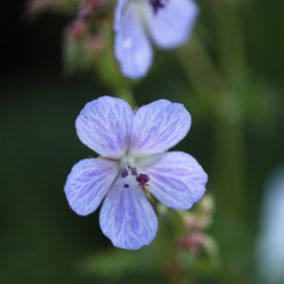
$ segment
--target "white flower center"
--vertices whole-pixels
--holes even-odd
[[[120,165],[121,169],[126,169],[135,167],[135,160],[133,156],[127,155],[123,157],[120,160]]]
[[[138,170],[135,166],[135,161],[134,157],[130,155],[127,155],[120,159],[120,169],[121,167],[120,177],[125,180],[124,188],[129,188],[131,183],[136,182],[139,184],[142,189],[144,189],[148,186],[150,185],[148,183],[150,179],[148,175],[143,173],[138,172]]]

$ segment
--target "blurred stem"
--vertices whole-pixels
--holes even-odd
[[[242,242],[245,238],[245,228],[246,224],[245,213],[244,151],[244,140],[243,117],[240,101],[239,94],[231,91],[243,78],[247,76],[247,71],[243,30],[237,1],[223,0],[213,0],[212,3],[215,15],[218,50],[218,60],[223,74],[229,88],[219,98],[215,105],[215,152],[215,161],[214,188],[216,199],[216,221],[215,228],[217,237],[221,243],[224,265],[220,277],[220,282],[225,284],[230,283],[246,283],[245,275],[239,271],[243,261],[244,250]]]
[[[208,101],[212,101],[215,95],[221,93],[225,88],[225,83],[223,79],[214,65],[211,59],[202,43],[196,35],[194,35],[191,40],[189,46],[185,46],[184,48],[178,50],[176,54],[179,61],[181,65],[189,79],[195,91],[199,96]]]
[[[131,88],[122,87],[124,88],[119,88],[117,92],[117,96],[126,101],[133,107],[137,107],[136,106],[134,95],[133,92],[129,89]]]
[[[240,79],[246,75],[246,65],[244,37],[242,27],[241,19],[239,14],[238,3],[240,3],[236,1],[224,0],[212,0],[213,9],[215,16],[217,37],[218,51],[218,56],[220,65],[222,69],[223,73],[230,82],[233,82]]]
[[[224,265],[220,275],[220,282],[225,284],[230,283],[234,284],[245,283],[244,274],[238,271],[239,267],[243,260],[239,257],[244,255],[243,247],[241,242],[245,239],[244,227],[246,223],[245,218],[244,204],[245,200],[244,171],[244,149],[243,122],[238,109],[236,110],[236,105],[230,95],[226,97],[223,97],[224,101],[218,100],[219,108],[216,109],[214,122],[215,124],[215,147],[214,151],[215,157],[215,171],[213,177],[213,188],[216,200],[215,234],[220,244]]]

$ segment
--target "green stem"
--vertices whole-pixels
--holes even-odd
[[[136,107],[135,99],[133,93],[130,89],[131,88],[122,87],[124,88],[119,88],[119,90],[117,92],[117,96],[126,101],[133,107]]]
[[[214,152],[215,156],[215,171],[212,178],[213,183],[213,187],[216,203],[215,228],[215,234],[221,246],[221,251],[224,265],[220,275],[220,282],[225,284],[230,283],[234,284],[245,283],[245,275],[238,272],[238,266],[242,263],[243,259],[241,259],[245,254],[243,246],[243,242],[246,238],[245,226],[246,222],[245,215],[245,197],[244,174],[244,149],[243,122],[239,115],[236,113],[235,104],[231,104],[232,109],[227,101],[228,97],[224,97],[225,102],[222,109],[222,102],[219,100],[220,108],[215,116],[215,148]]]
[[[195,92],[204,99],[211,100],[216,97],[214,96],[224,91],[225,83],[222,77],[219,73],[211,59],[202,43],[196,35],[194,35],[191,40],[189,46],[185,46],[184,48],[178,50],[176,54],[182,68],[183,68],[191,83]]]
[[[238,4],[236,1],[222,0],[212,0],[213,10],[215,15],[217,38],[219,63],[220,63],[223,73],[230,82],[233,82],[237,80],[241,79],[245,76],[246,70],[246,60],[244,38],[242,27],[242,24],[238,9]]]
[[[244,168],[244,144],[243,115],[238,94],[230,90],[247,76],[247,68],[243,30],[237,2],[226,0],[214,0],[212,2],[215,15],[217,36],[218,40],[218,60],[224,77],[229,87],[216,103],[215,108],[215,162],[214,189],[216,200],[216,211],[215,230],[216,236],[222,244],[222,252],[224,264],[220,277],[220,283],[246,283],[244,272],[243,274],[238,272],[239,265],[243,262],[245,253],[243,243],[246,238],[245,193]]]

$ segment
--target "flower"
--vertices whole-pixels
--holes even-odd
[[[152,63],[153,54],[150,40],[160,49],[171,49],[183,45],[189,37],[199,12],[198,8],[194,0],[119,0],[116,8],[114,28],[115,32],[115,53],[120,65],[123,74],[128,77],[135,79],[145,76],[149,69]]]
[[[260,235],[257,244],[256,257],[259,275],[259,279],[264,280],[263,283],[276,284],[280,284],[284,283],[284,272],[283,268],[284,258],[284,185],[284,167],[276,170],[269,179],[266,186],[262,204],[261,225]]]
[[[77,134],[82,142],[101,156],[97,158],[90,158],[79,161],[73,168],[69,175],[64,189],[69,205],[77,214],[85,216],[95,211],[103,200],[102,207],[100,211],[100,226],[105,236],[109,238],[116,247],[127,249],[137,249],[150,243],[155,237],[157,230],[157,218],[153,208],[147,198],[148,191],[162,203],[169,207],[179,210],[187,210],[204,195],[207,176],[203,169],[193,157],[186,153],[177,151],[167,152],[167,150],[177,144],[188,133],[191,123],[191,116],[182,104],[171,102],[167,100],[159,100],[144,106],[133,112],[130,106],[122,99],[105,96],[88,103],[83,109],[76,120]]]

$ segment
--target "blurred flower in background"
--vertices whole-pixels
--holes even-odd
[[[199,13],[199,9],[194,0],[140,0],[136,1],[128,0],[111,1],[95,0],[86,0],[82,1],[76,0],[71,1],[65,0],[56,1],[52,0],[31,0],[28,9],[28,15],[36,15],[46,10],[64,11],[72,14],[72,8],[77,11],[74,21],[66,30],[64,40],[64,56],[68,74],[80,70],[92,69],[94,65],[99,69],[106,65],[104,61],[109,62],[115,53],[117,59],[122,73],[126,76],[133,79],[137,79],[146,75],[152,65],[153,57],[153,53],[152,42],[160,49],[166,50],[176,48],[186,43],[189,39]],[[117,69],[115,62],[112,62],[110,68],[114,74]],[[107,81],[111,80],[102,75],[103,71],[98,71]],[[107,71],[108,77],[115,76]],[[112,15],[115,14],[114,21]],[[112,33],[114,28],[115,34]],[[102,56],[103,60],[99,59]],[[103,68],[109,68],[105,66]]]
[[[176,259],[182,272],[187,274],[191,273],[193,274],[198,273],[203,274],[210,273],[210,267],[213,271],[219,267],[220,258],[218,245],[214,237],[205,232],[211,228],[215,209],[215,203],[213,198],[210,194],[206,194],[202,199],[198,205],[190,212],[186,212],[182,214],[183,220],[183,230],[177,241]],[[207,273],[204,269],[204,266],[207,266]]]
[[[119,0],[116,9],[116,14],[114,26],[116,34],[115,37],[115,50],[116,56],[120,64],[121,71],[125,76],[136,79],[146,75],[153,61],[153,51],[151,45],[151,41],[161,49],[171,49],[183,45],[189,38],[199,12],[197,5],[193,0],[140,0],[136,1],[128,0]]]
[[[257,261],[260,277],[260,283],[271,284],[280,284],[284,283],[284,169],[281,169],[271,177],[266,189],[263,200],[262,216],[261,221],[261,232],[258,243],[257,252]]]

